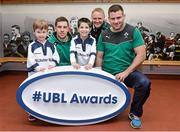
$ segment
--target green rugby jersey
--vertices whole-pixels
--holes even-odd
[[[55,45],[58,53],[60,57],[60,63],[59,61],[58,66],[64,66],[71,65],[70,60],[70,43],[72,38],[70,34],[68,32],[69,40],[66,42],[61,42],[56,36],[56,32],[54,32],[50,37],[48,40]]]
[[[97,49],[98,51],[102,51],[104,53],[102,65],[102,69],[114,75],[125,70],[130,66],[132,62],[135,57],[135,54],[133,49],[139,46],[144,45],[144,41],[142,36],[139,30],[136,28],[128,24],[126,24],[122,32],[113,32],[109,29],[102,32],[99,38]]]

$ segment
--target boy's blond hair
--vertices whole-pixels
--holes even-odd
[[[33,31],[35,31],[37,29],[44,30],[42,29],[48,30],[48,22],[42,19],[36,19],[33,24]]]

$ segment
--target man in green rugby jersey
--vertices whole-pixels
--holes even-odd
[[[108,18],[111,26],[110,29],[103,31],[99,37],[97,48],[98,53],[97,51],[96,66],[98,67],[102,67],[102,71],[103,70],[112,74],[116,77],[116,79],[120,81],[125,83],[128,87],[134,88],[135,92],[133,98],[129,114],[129,118],[131,121],[130,123],[133,128],[141,128],[142,123],[140,117],[142,116],[143,112],[143,106],[150,94],[150,87],[151,83],[149,79],[136,69],[142,64],[146,57],[146,51],[143,38],[140,32],[137,28],[130,25],[124,22],[125,20],[125,14],[122,6],[117,4],[115,4],[110,7],[108,11]]]

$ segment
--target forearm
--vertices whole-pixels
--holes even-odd
[[[137,54],[132,63],[125,71],[126,72],[129,74],[135,70],[142,64],[146,57],[146,55],[144,54],[139,54],[138,56]]]
[[[101,67],[102,66],[103,58],[103,52],[98,52],[97,54],[95,66],[97,67]]]
[[[100,58],[96,58],[96,62],[95,66],[97,67],[101,67],[102,65],[102,59]]]
[[[76,60],[75,53],[70,53],[70,60],[71,64],[72,64],[76,63]]]
[[[93,55],[91,55],[89,61],[88,65],[89,64],[94,65],[96,56],[95,54]]]

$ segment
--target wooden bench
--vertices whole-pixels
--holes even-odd
[[[167,75],[180,75],[180,61],[168,61],[156,60],[152,61],[152,60],[150,61],[146,60],[146,62],[145,60],[140,68],[141,71],[145,74],[157,74],[164,75],[162,74]]]
[[[0,63],[14,62],[25,63],[27,60],[27,58],[13,57],[1,57],[0,59]]]
[[[139,69],[140,70],[144,73],[147,74],[165,74],[170,75],[168,74],[176,75],[180,75],[180,61],[168,61],[154,60],[150,60],[152,61],[145,60],[142,65]],[[24,63],[22,64],[26,63],[27,59],[28,58],[12,57],[3,57],[1,58],[0,59],[0,65],[3,65],[1,64],[10,62],[14,63]]]
[[[143,63],[143,65],[149,65],[162,66],[180,66],[180,61],[163,61],[159,60],[155,61],[151,61],[145,60]]]
[[[162,66],[166,66],[164,65],[169,66],[180,66],[180,61],[163,61],[159,60],[155,61],[151,61],[145,60],[143,63],[143,65],[149,65]],[[0,63],[13,62],[20,62],[21,63],[22,62],[23,63],[27,61],[27,58],[13,57],[1,57],[0,59]]]

